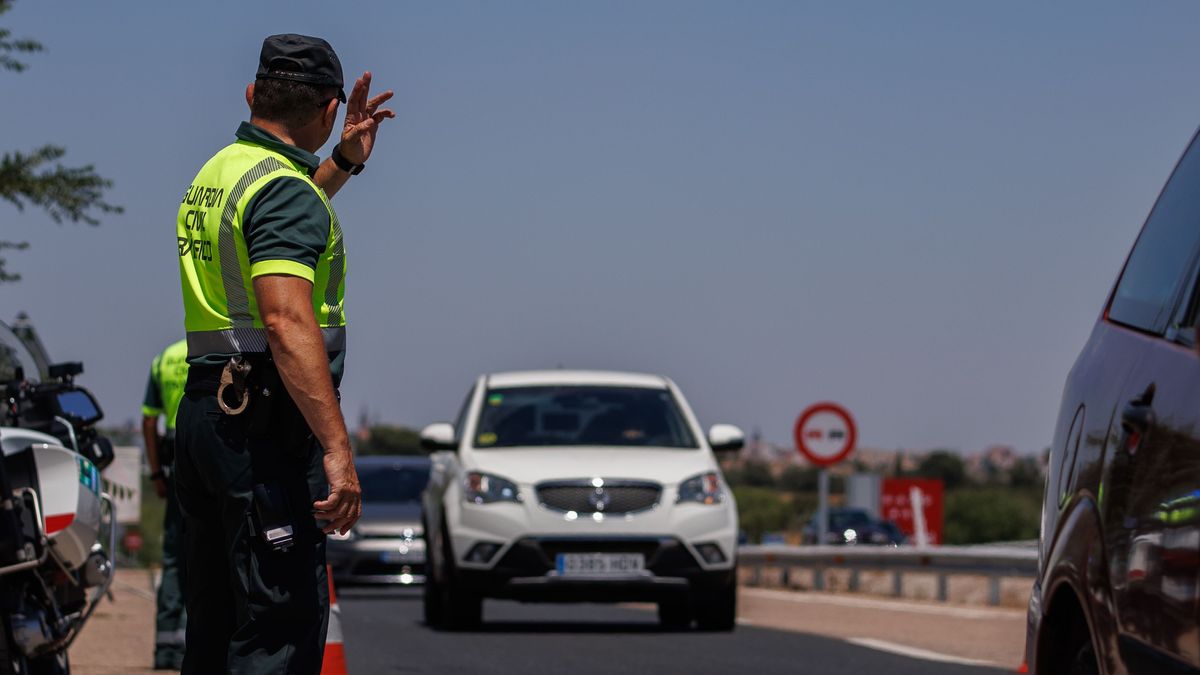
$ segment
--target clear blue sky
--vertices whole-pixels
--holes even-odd
[[[173,224],[179,198],[202,162],[233,137],[263,36],[282,31],[321,35],[337,49],[349,76],[370,68],[379,84],[396,89],[398,118],[382,129],[376,158],[334,201],[348,237],[351,344],[344,394],[348,419],[367,404],[384,420],[415,425],[450,417],[478,372],[562,365],[654,371],[677,379],[706,423],[732,422],[786,443],[798,410],[822,398],[842,401],[857,415],[864,446],[973,449],[997,442],[1034,452],[1049,444],[1063,381],[1158,190],[1200,120],[1200,3],[961,3],[672,2],[376,3],[371,7],[325,2],[96,3],[20,0],[0,24],[46,43],[25,74],[3,73],[2,151],[61,142],[71,164],[93,163],[117,184],[110,197],[127,211],[95,227],[53,224],[39,212],[0,205],[4,238],[27,239],[34,247],[9,259],[25,281],[0,287],[0,318],[29,310],[56,358],[85,360],[86,378],[113,420],[135,418],[152,354],[183,333]]]

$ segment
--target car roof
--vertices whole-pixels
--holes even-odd
[[[355,462],[357,466],[365,467],[386,466],[394,466],[398,465],[403,466],[426,467],[431,464],[430,457],[421,455],[365,455],[356,457]]]
[[[540,386],[615,386],[660,389],[667,389],[669,380],[662,376],[640,373],[591,370],[560,370],[519,371],[490,374],[487,378],[489,386],[497,388]]]

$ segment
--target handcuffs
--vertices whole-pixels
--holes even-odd
[[[217,401],[219,406],[224,413],[231,416],[241,415],[246,409],[250,400],[250,394],[245,382],[251,370],[251,364],[245,360],[241,355],[231,357],[223,368],[217,393]],[[229,405],[225,399],[225,390],[232,386],[240,402],[234,407]]]

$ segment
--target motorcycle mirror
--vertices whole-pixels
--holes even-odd
[[[107,438],[103,436],[98,436],[94,442],[85,448],[81,449],[82,454],[96,466],[97,470],[102,471],[110,465],[115,460],[115,453],[111,441]]]

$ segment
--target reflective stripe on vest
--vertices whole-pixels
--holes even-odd
[[[253,353],[269,351],[266,330],[262,328],[235,328],[218,331],[201,331],[189,332],[187,336],[188,351],[192,354]],[[344,326],[320,328],[326,351],[332,353],[346,350],[346,330]]]
[[[188,190],[178,211],[177,230],[189,357],[237,352],[251,353],[268,351],[268,344],[254,294],[243,228],[243,212],[258,191],[277,178],[301,179],[313,189],[327,209],[330,223],[326,244],[312,273],[314,315],[323,331],[328,352],[340,351],[345,348],[344,286],[346,269],[344,243],[339,222],[323,191],[309,177],[301,167],[284,156],[252,143],[240,140],[223,149],[205,164]]]

